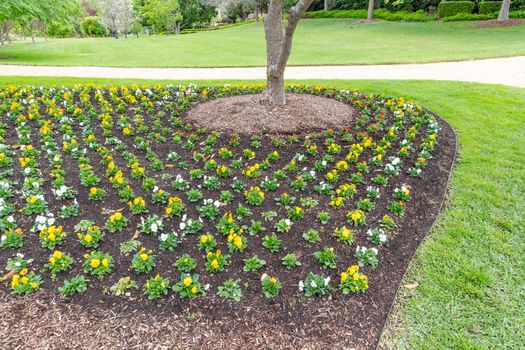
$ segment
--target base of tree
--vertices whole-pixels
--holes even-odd
[[[517,19],[499,20],[495,19],[493,20],[489,20],[481,21],[471,26],[474,28],[487,28],[508,27],[517,26],[521,25],[525,25],[525,19]]]
[[[314,95],[286,94],[286,105],[282,107],[264,105],[264,94],[255,94],[222,98],[203,103],[199,103],[189,110],[185,117],[186,121],[214,130],[225,131],[240,134],[267,133],[302,133],[331,128],[337,128],[349,126],[349,121],[353,121],[356,111],[353,107],[336,100]]]

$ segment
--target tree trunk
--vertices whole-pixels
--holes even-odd
[[[369,21],[373,19],[374,2],[374,0],[369,0],[368,9],[367,20],[369,20]]]
[[[498,20],[498,21],[502,21],[510,19],[509,18],[509,12],[511,1],[512,0],[503,0],[501,8],[499,13]]]
[[[329,0],[324,0],[324,11],[328,11],[329,9]]]
[[[268,8],[268,12],[264,18],[267,58],[267,85],[264,102],[268,105],[273,106],[282,106],[286,103],[284,81],[284,71],[291,52],[292,42],[293,35],[300,19],[314,0],[301,0],[290,10],[287,23],[283,32],[282,8],[284,4],[284,0],[271,0]]]
[[[180,34],[181,26],[181,22],[177,22],[175,27],[176,33],[176,35],[179,35]]]
[[[33,29],[31,25],[30,30],[30,36],[33,44],[35,44],[35,39]]]
[[[257,1],[255,1],[255,19],[258,24],[259,21],[259,5]]]

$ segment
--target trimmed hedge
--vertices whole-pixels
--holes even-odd
[[[472,13],[475,7],[475,3],[471,1],[442,1],[438,6],[438,14],[440,18],[448,17],[456,15],[460,13],[464,13],[468,14]]]
[[[501,8],[502,2],[503,1],[483,1],[478,4],[479,10],[479,14],[491,14],[495,12],[499,12]]]
[[[497,18],[497,14],[474,14],[460,13],[453,16],[451,16],[443,18],[444,23],[445,22],[462,21],[469,21],[488,20]]]
[[[385,9],[376,9],[374,12],[374,18],[378,19],[382,19],[390,21],[401,21],[422,22],[434,20],[436,18],[428,15],[422,11],[412,12],[405,11],[391,12]],[[318,11],[308,12],[304,14],[303,18],[350,18],[367,19],[367,10],[332,10],[330,11]]]

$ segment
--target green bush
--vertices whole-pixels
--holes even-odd
[[[521,11],[511,11],[509,15],[510,18],[518,18],[525,19],[525,10]]]
[[[479,14],[491,14],[500,11],[502,3],[502,1],[483,1],[478,4],[479,12]]]
[[[69,25],[71,24],[57,22],[53,22],[48,25],[48,26],[46,30],[46,34],[51,37],[58,37],[60,38],[73,37],[76,35],[76,31],[74,27],[75,26]]]
[[[411,21],[420,22],[433,20],[435,18],[428,15],[421,10],[416,12],[409,12],[405,11],[391,12],[385,9],[374,10],[374,18],[387,20],[390,21]],[[317,11],[305,13],[304,18],[358,18],[367,19],[367,10],[332,10],[330,11]]]
[[[416,12],[401,11],[395,12],[391,12],[385,9],[379,9],[374,11],[374,17],[380,19],[391,21],[400,21],[421,22],[430,21],[435,19],[434,17],[427,15],[424,11],[420,10]]]
[[[451,16],[443,18],[444,23],[445,22],[460,21],[470,21],[485,20],[497,18],[497,14],[474,14],[460,13],[453,16]]]
[[[471,1],[442,1],[438,6],[438,14],[440,18],[450,17],[456,15],[460,13],[464,13],[469,14],[473,12],[475,5],[475,3]]]
[[[87,17],[82,20],[81,25],[81,31],[84,36],[93,37],[97,37],[106,36],[107,34],[107,30],[103,24],[101,22],[98,17],[92,16],[94,17]]]

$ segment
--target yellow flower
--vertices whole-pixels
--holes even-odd
[[[192,278],[189,276],[188,276],[184,278],[183,281],[184,286],[188,287],[189,286],[192,284]]]
[[[270,283],[275,284],[277,281],[275,277],[271,277],[269,281]]]
[[[347,280],[348,276],[349,275],[345,272],[342,272],[341,275],[341,281],[343,282]]]
[[[148,255],[148,254],[143,253],[141,254],[140,255],[140,259],[145,262],[146,261],[147,261],[149,256]]]
[[[104,258],[102,261],[102,265],[103,267],[107,267],[109,266],[109,262],[107,258]]]
[[[84,241],[87,243],[90,243],[92,240],[92,236],[90,234],[86,234],[84,237]]]
[[[207,235],[203,235],[200,237],[200,241],[202,244],[206,244],[208,241],[208,237]]]
[[[194,286],[191,291],[192,291],[192,294],[196,294],[197,292],[197,288],[198,287]]]
[[[62,253],[60,251],[56,250],[55,252],[54,250],[53,257],[56,259],[60,259],[62,257]]]
[[[217,259],[215,259],[211,262],[211,266],[213,269],[217,269],[219,267],[219,263]]]
[[[15,274],[12,279],[11,283],[11,287],[13,288],[19,284],[19,280],[20,276],[17,274]]]
[[[21,281],[22,284],[27,284],[29,282],[29,278],[27,276],[23,276],[20,281]]]
[[[96,268],[100,266],[100,260],[96,258],[91,260],[90,265],[92,268]]]
[[[93,187],[91,188],[90,189],[90,194],[92,195],[96,195],[97,193],[97,188]]]
[[[243,242],[240,236],[236,236],[234,239],[234,245],[239,249],[241,249],[243,246]]]
[[[22,269],[19,273],[19,275],[23,275],[22,276],[27,274],[28,270],[29,269],[26,268]]]

